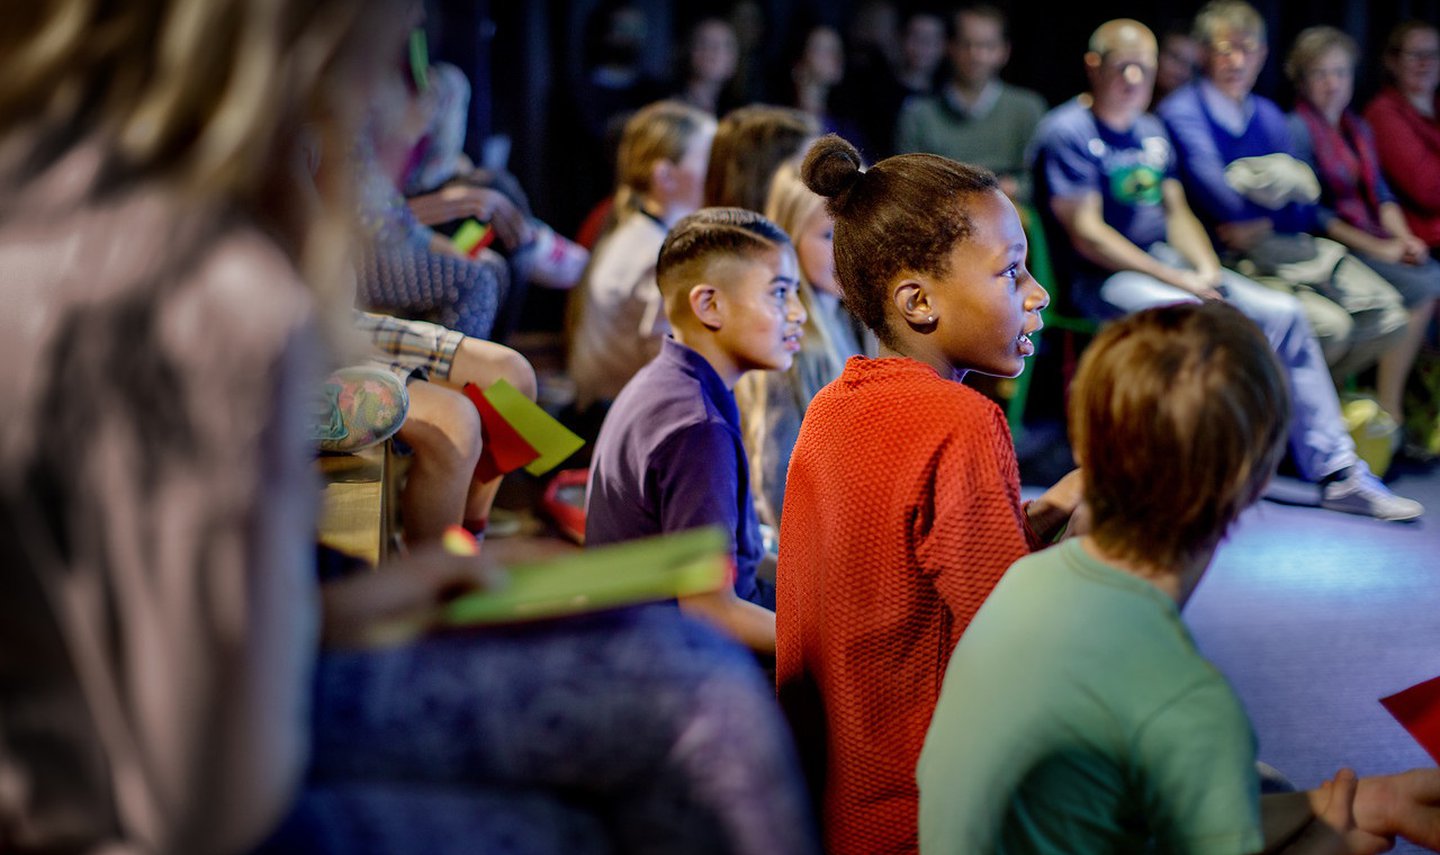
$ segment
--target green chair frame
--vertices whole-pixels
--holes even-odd
[[[1064,314],[1057,306],[1061,301],[1057,299],[1059,286],[1055,276],[1047,240],[1038,214],[1032,206],[1021,205],[1019,211],[1029,246],[1027,265],[1032,276],[1048,289],[1052,296],[1051,304],[1042,312],[1045,331],[1059,331],[1064,334],[1062,373],[1067,388],[1074,373],[1080,350],[1076,343],[1077,336],[1093,337],[1098,330],[1100,324],[1085,317]],[[1014,444],[1019,445],[1024,435],[1024,417],[1040,347],[1040,336],[1031,336],[1036,345],[1036,355],[1027,362],[1021,374],[1012,381],[1012,387],[1007,399],[1006,415]]]

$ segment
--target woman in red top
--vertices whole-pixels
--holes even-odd
[[[1418,21],[1401,23],[1390,35],[1384,65],[1391,82],[1369,104],[1363,115],[1374,131],[1382,167],[1402,205],[1411,230],[1434,250],[1440,246],[1440,122],[1437,118],[1436,90],[1440,83],[1440,34],[1433,25]]]
[[[993,403],[958,381],[970,370],[1010,377],[1020,374],[1049,296],[1025,268],[1027,242],[1015,210],[990,172],[930,154],[888,158],[864,172],[855,147],[832,134],[813,145],[802,168],[805,184],[825,198],[834,220],[835,265],[846,305],[881,341],[881,359],[854,358],[811,402],[792,457],[781,523],[777,616],[777,681],[822,795],[825,848],[832,854],[914,852],[917,846],[915,766],[949,656],[969,621],[1010,563],[1049,541],[1071,516],[1081,496],[1076,472],[1035,502],[1021,504],[1017,462],[1003,415]]]

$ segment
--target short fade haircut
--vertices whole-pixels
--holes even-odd
[[[681,288],[698,283],[704,279],[712,263],[720,259],[753,258],[763,253],[789,247],[791,242],[786,232],[761,214],[747,209],[711,207],[701,209],[683,218],[669,231],[660,249],[656,270],[656,280],[662,294],[666,296],[667,312],[671,295]]]
[[[1214,35],[1223,26],[1241,32],[1254,35],[1263,43],[1267,41],[1266,25],[1264,19],[1255,8],[1243,0],[1211,0],[1196,15],[1193,26],[1193,37],[1203,48],[1208,49],[1213,45]]]
[[[1069,408],[1071,438],[1083,468],[1086,498],[1092,514],[1092,536],[1105,552],[1146,564],[1170,568],[1218,543],[1241,512],[1259,498],[1283,451],[1290,411],[1288,388],[1280,365],[1259,328],[1236,309],[1220,300],[1146,309],[1114,323],[1101,332],[1081,360]]]

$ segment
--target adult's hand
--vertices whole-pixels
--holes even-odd
[[[442,605],[462,593],[496,587],[503,583],[503,573],[477,557],[452,555],[435,546],[413,552],[370,573],[361,573],[326,583],[321,588],[323,643],[331,647],[369,647],[405,643],[437,627]]]
[[[1232,222],[1219,225],[1216,230],[1221,242],[1229,249],[1242,253],[1249,252],[1273,232],[1273,227],[1269,219],[1260,219]]]
[[[503,247],[511,251],[533,239],[533,229],[524,214],[504,194],[492,189],[453,183],[436,191],[407,199],[412,212],[421,223],[431,226],[471,217],[491,224]]]

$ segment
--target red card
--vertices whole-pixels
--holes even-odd
[[[483,442],[482,454],[475,470],[475,479],[483,482],[489,481],[527,465],[540,457],[541,453],[521,436],[494,407],[474,383],[464,385],[464,392],[478,410],[481,419]]]
[[[1440,676],[1411,687],[1393,695],[1380,699],[1380,703],[1395,717],[1436,762],[1440,764]]]

